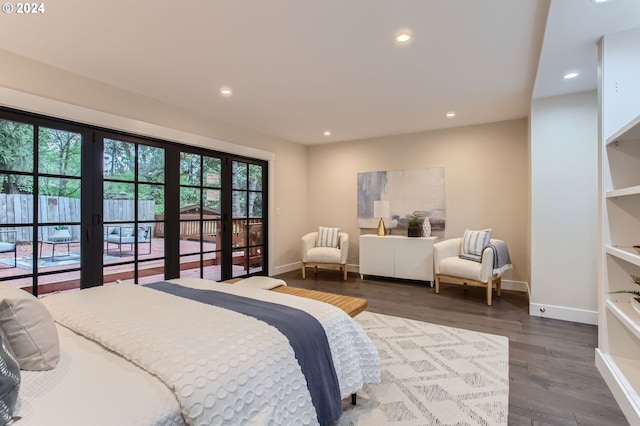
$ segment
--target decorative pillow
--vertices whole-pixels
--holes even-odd
[[[0,424],[5,425],[10,423],[13,419],[14,410],[16,405],[20,387],[21,379],[19,365],[9,345],[6,337],[0,328]]]
[[[120,235],[120,229],[122,229],[118,226],[111,228],[110,234],[113,235]]]
[[[37,298],[23,290],[5,284],[0,282],[0,327],[4,333],[15,355],[21,370],[28,370],[39,371],[52,369],[57,365],[60,356],[58,335],[53,318],[43,303]]]
[[[478,231],[474,231],[467,229],[464,234],[462,242],[462,254],[469,255],[481,255],[483,247],[489,243],[491,236],[491,228]]]
[[[134,228],[132,227],[125,227],[121,228],[121,236],[124,237],[132,237],[134,234]]]
[[[318,236],[316,243],[316,247],[333,247],[337,248],[338,246],[339,234],[340,228],[326,227],[319,227]]]

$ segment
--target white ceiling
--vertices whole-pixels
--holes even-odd
[[[613,0],[599,5],[590,0],[552,0],[517,0],[189,0],[111,0],[107,1],[61,0],[45,2],[46,12],[40,15],[3,14],[0,18],[0,48],[131,91],[257,131],[304,144],[325,143],[528,117],[532,97],[540,97],[596,89],[596,42],[601,34],[640,26],[640,0]],[[400,29],[410,29],[415,39],[407,46],[397,46],[393,36]],[[562,81],[561,74],[573,69],[583,72],[577,80]],[[219,96],[220,86],[230,86],[235,93],[229,99]],[[456,110],[455,119],[444,118],[446,111]],[[326,129],[333,133],[331,137],[322,136]]]

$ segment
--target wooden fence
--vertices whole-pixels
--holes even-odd
[[[11,224],[25,224],[25,227],[16,227],[17,234],[15,239],[19,242],[32,242],[32,230],[29,226],[34,222],[33,212],[34,208],[34,196],[29,194],[0,194],[0,225]],[[38,196],[38,223],[58,223],[81,222],[81,215],[80,199],[50,196]],[[135,200],[112,200],[104,200],[104,221],[134,221]],[[155,201],[151,200],[139,200],[138,205],[138,221],[154,220]],[[47,240],[54,230],[54,226],[43,226],[38,231],[38,240]],[[79,239],[80,226],[71,226],[70,230],[74,239]]]

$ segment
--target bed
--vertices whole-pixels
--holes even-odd
[[[341,310],[329,304],[272,291],[190,278],[185,278],[157,284],[157,288],[124,284],[100,287],[46,297],[41,302],[55,320],[60,353],[56,367],[48,371],[22,371],[22,382],[16,412],[21,418],[15,426],[98,424],[156,425],[265,424],[272,420],[277,424],[332,424],[337,412],[328,413],[325,406],[335,406],[331,396],[337,393],[341,411],[343,399],[358,391],[366,383],[380,381],[380,362],[376,349],[357,323]],[[211,295],[217,304],[221,300],[240,301],[251,310],[257,309],[255,304],[286,318],[291,307],[316,321],[326,335],[324,352],[318,342],[298,342],[276,326],[230,309],[201,302]],[[324,364],[318,354],[328,354],[336,379],[335,387],[315,365]],[[305,324],[301,334],[313,334],[310,327]],[[308,345],[305,355],[297,352]],[[291,318],[288,323],[304,324]]]

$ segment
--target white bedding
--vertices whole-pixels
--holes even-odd
[[[57,329],[60,340],[61,354],[60,360],[56,368],[50,371],[21,371],[22,380],[17,413],[23,419],[16,422],[14,426],[62,426],[81,425],[104,426],[124,425],[133,426],[184,426],[179,404],[172,391],[159,380],[121,357],[59,325]]]
[[[64,391],[46,392],[46,401],[31,395],[21,409],[25,417],[17,426],[43,424],[38,421],[50,409],[76,418],[69,408],[85,410],[87,418],[94,416],[90,423],[63,422],[59,424],[96,424],[96,406],[128,420],[123,422],[99,415],[100,419],[109,418],[104,424],[151,425],[157,424],[176,425],[176,398],[180,401],[182,413],[188,424],[215,424],[222,421],[238,423],[244,419],[254,424],[266,423],[270,418],[280,424],[316,424],[315,412],[304,379],[288,342],[277,330],[251,317],[133,285],[116,285],[48,297],[43,300],[57,321],[117,352],[162,380],[164,384],[108,351],[105,359],[112,357],[125,364],[123,375],[143,374],[139,386],[150,386],[148,390],[137,389],[131,394],[123,391],[123,405],[109,393],[109,385],[103,394],[94,383],[100,380],[101,347],[80,337],[61,327],[61,345],[65,354],[68,342],[85,350],[92,346],[84,361],[85,371],[64,379]],[[209,288],[296,307],[307,311],[321,322],[327,333],[343,398],[360,389],[364,383],[380,381],[378,354],[368,337],[354,321],[338,308],[319,302],[279,293],[197,279],[173,280],[183,285],[199,288]],[[116,373],[106,372],[116,392],[129,388],[130,378],[118,378]],[[158,404],[164,411],[158,411],[146,396],[152,392],[151,400],[164,401],[174,390],[173,404],[162,402]],[[73,392],[89,399],[86,403],[74,400]],[[79,392],[80,386],[88,386],[91,391]],[[26,384],[27,393],[33,393],[33,386]],[[35,380],[26,374],[25,383]],[[131,405],[134,415],[125,413]],[[38,410],[29,409],[37,404]]]
[[[366,383],[375,383],[380,381],[380,362],[377,350],[370,339],[358,324],[342,310],[332,305],[314,300],[281,293],[215,282],[207,280],[194,278],[182,278],[168,281],[194,288],[209,289],[298,308],[314,316],[323,326],[330,346],[337,376],[339,381],[342,399],[358,391]]]

